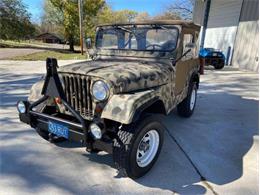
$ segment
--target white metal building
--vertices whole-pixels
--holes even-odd
[[[210,47],[222,50],[227,58],[226,64],[232,66],[255,71],[259,70],[258,56],[259,24],[259,0],[196,0],[193,17],[194,23],[204,26],[201,31],[201,42],[204,47]],[[203,34],[203,29],[205,30]]]

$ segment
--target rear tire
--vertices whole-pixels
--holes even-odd
[[[146,174],[152,167],[156,161],[159,155],[163,142],[163,137],[164,127],[153,117],[146,116],[141,118],[136,124],[124,126],[118,131],[116,140],[114,138],[113,154],[113,158],[116,166],[122,176],[127,176],[133,178],[138,178]]]
[[[180,103],[178,104],[177,109],[178,113],[180,116],[188,118],[189,117],[193,114],[196,105],[197,93],[197,86],[196,82],[191,82],[188,89],[188,94],[186,98]]]
[[[223,69],[224,67],[224,63],[222,63],[220,64],[214,65],[214,68],[217,70]]]

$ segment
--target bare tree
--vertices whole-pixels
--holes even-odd
[[[139,14],[135,17],[135,21],[141,22],[140,21],[150,20],[151,18],[147,12],[142,12],[138,13]]]
[[[192,20],[192,16],[194,4],[195,4],[195,0],[175,0],[174,3],[166,8],[167,12],[174,13],[174,14],[179,16],[181,19],[186,20]]]
[[[153,17],[153,19],[158,20],[180,20],[181,18],[179,15],[174,12],[166,10],[165,12],[164,10],[164,12]]]

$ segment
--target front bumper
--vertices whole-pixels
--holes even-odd
[[[55,122],[63,124],[67,126],[69,130],[68,135],[69,135],[68,139],[69,141],[73,141],[80,142],[84,148],[85,146],[89,152],[93,149],[97,149],[105,151],[109,153],[112,153],[112,140],[108,139],[105,139],[105,135],[99,140],[95,140],[91,134],[89,130],[89,125],[93,122],[91,121],[84,120],[85,125],[83,126],[79,123],[76,122],[75,119],[70,116],[73,121],[66,119],[64,119],[62,115],[56,114],[51,115],[34,111],[33,110],[29,110],[30,105],[27,101],[27,105],[29,105],[28,109],[26,113],[19,113],[20,122],[21,121],[29,125],[34,128],[38,128],[44,131],[49,132],[48,129],[48,125],[49,121]]]
[[[51,121],[61,123],[65,125],[69,128],[69,140],[74,141],[81,142],[81,143],[86,145],[86,141],[88,137],[91,136],[87,130],[85,134],[80,124],[74,122],[68,121],[58,117],[52,115],[48,115],[43,113],[41,113],[34,111],[30,111],[26,113],[19,113],[20,122],[21,121],[29,125],[34,128],[38,128],[44,131],[48,132],[48,122]]]

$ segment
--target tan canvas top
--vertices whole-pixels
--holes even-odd
[[[197,25],[190,21],[178,20],[146,20],[148,21],[143,21],[128,23],[118,23],[108,24],[98,25],[98,27],[103,26],[104,26],[123,25],[121,26],[125,25],[147,25],[152,24],[169,25],[180,25],[187,28],[193,29],[198,31],[200,30],[200,26]]]

